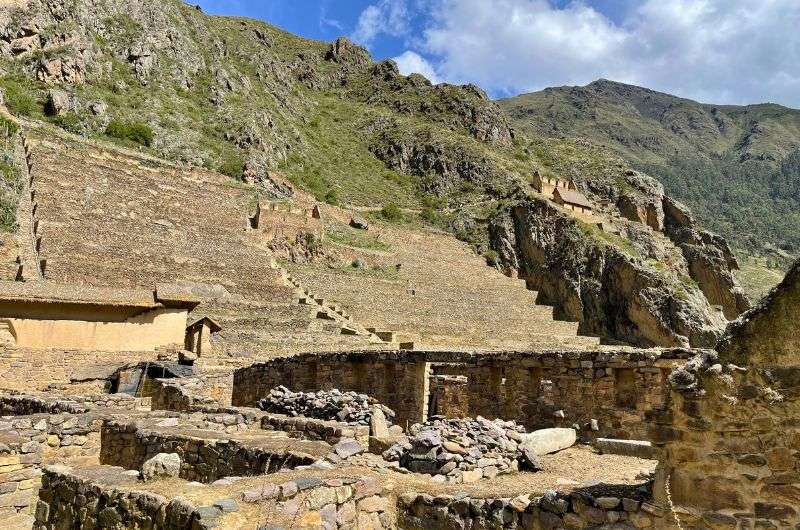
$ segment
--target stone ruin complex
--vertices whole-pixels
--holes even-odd
[[[137,154],[46,134],[34,127],[23,130],[28,203],[21,205],[18,256],[0,296],[0,528],[232,529],[241,528],[441,529],[671,528],[694,529],[796,528],[800,523],[798,394],[800,362],[795,327],[800,315],[800,264],[761,304],[734,322],[715,350],[602,347],[594,337],[577,337],[574,323],[558,322],[518,282],[465,257],[462,247],[441,235],[387,233],[406,269],[431,276],[431,285],[419,280],[412,295],[401,291],[388,277],[354,277],[315,268],[285,270],[252,231],[269,231],[270,216],[262,210],[253,228],[250,196],[209,171],[180,168]],[[36,321],[43,331],[78,325],[81,331],[49,334],[82,342],[21,340],[27,321]],[[153,322],[131,321],[153,311],[171,315],[162,332],[150,333]],[[123,330],[107,336],[134,338],[111,344],[99,330],[114,324]],[[441,255],[441,273],[424,262]],[[330,208],[329,217],[346,219],[349,213]],[[258,403],[270,395],[282,410]]]

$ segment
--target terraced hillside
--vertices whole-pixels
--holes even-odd
[[[356,267],[347,262],[338,267],[299,265],[290,266],[292,274],[314,289],[316,294],[341,305],[360,323],[384,332],[394,332],[394,340],[426,347],[461,347],[481,349],[533,349],[545,347],[586,347],[598,345],[599,339],[577,336],[578,323],[554,321],[552,307],[536,304],[536,293],[526,289],[524,280],[508,278],[486,264],[485,258],[478,256],[465,244],[447,234],[431,230],[384,226],[370,228],[382,244],[383,250],[348,248],[345,254],[363,264]]]
[[[40,225],[40,257],[26,262],[44,264],[45,274],[66,281],[129,284],[166,278],[221,286],[230,297],[247,296],[254,316],[240,322],[224,311],[218,315],[250,350],[275,340],[250,324],[271,310],[262,303],[283,303],[297,295],[272,271],[261,242],[245,233],[246,216],[257,195],[288,199],[297,191],[308,191],[316,201],[345,207],[406,208],[418,222],[453,234],[480,254],[496,255],[504,272],[531,278],[553,306],[592,333],[643,345],[708,344],[725,326],[704,293],[737,292],[726,244],[706,234],[681,207],[677,227],[662,227],[664,189],[620,160],[588,145],[558,144],[520,135],[503,112],[478,86],[433,84],[421,75],[402,76],[393,61],[374,61],[366,50],[343,37],[329,43],[306,40],[258,20],[210,16],[179,0],[34,0],[0,8],[0,91],[5,106],[15,116],[136,151],[123,156],[90,149],[90,154],[40,133],[34,162],[34,194],[44,193],[35,181],[39,170],[53,197],[64,195],[65,201],[42,197]],[[531,183],[536,171],[573,181],[605,217],[621,215],[642,227],[671,231],[683,254],[673,262],[664,259],[659,238],[637,228],[610,235],[586,220],[555,223],[559,228],[543,242],[536,239],[545,233],[533,217],[542,216]],[[310,306],[297,310],[334,318],[321,326],[359,334],[363,329],[332,308]],[[290,329],[305,316],[289,313],[279,320]],[[452,337],[464,332],[433,327],[430,336]],[[534,295],[506,292],[514,304]],[[443,306],[457,306],[458,294],[445,296]],[[475,255],[462,253],[452,261],[468,263]],[[476,336],[494,331],[494,325],[470,331]],[[512,211],[529,212],[530,219],[512,219]],[[538,328],[524,317],[513,326]],[[612,269],[631,271],[616,282]],[[407,324],[427,325],[425,318],[413,317]],[[429,285],[449,285],[434,274]],[[411,334],[403,322],[385,321]],[[119,197],[104,204],[111,188]],[[24,245],[17,254],[25,258],[31,245]],[[76,255],[74,265],[63,260],[66,255]],[[431,301],[430,315],[442,311]],[[563,260],[562,249],[575,259]]]
[[[151,288],[158,282],[176,282],[191,285],[198,295],[207,299],[193,314],[217,319],[223,326],[221,350],[232,355],[268,356],[292,350],[352,348],[369,345],[368,337],[341,335],[341,324],[320,322],[311,308],[299,304],[295,289],[287,285],[270,252],[262,248],[244,232],[252,189],[232,182],[229,178],[203,169],[176,166],[163,161],[114,148],[83,142],[71,136],[36,127],[24,130],[30,152],[39,255],[47,281],[88,285]]]

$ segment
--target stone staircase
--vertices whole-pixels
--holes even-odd
[[[37,203],[33,177],[33,166],[29,142],[23,133],[18,133],[19,138],[15,150],[15,159],[24,161],[17,164],[23,173],[23,185],[17,210],[17,246],[19,254],[17,260],[18,264],[17,281],[38,281],[44,279],[45,261],[40,258],[39,251],[41,244],[41,236],[39,232],[39,222],[37,218],[38,203]]]

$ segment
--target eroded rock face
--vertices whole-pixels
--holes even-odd
[[[712,346],[726,324],[723,317],[712,309],[700,290],[694,285],[681,281],[679,275],[648,266],[644,261],[615,246],[603,243],[593,236],[590,229],[543,200],[531,199],[517,204],[495,219],[490,226],[491,245],[507,268],[515,268],[519,276],[527,279],[530,287],[539,292],[538,302],[554,306],[556,318],[580,322],[580,332],[604,337],[642,346]]]
[[[666,196],[663,199],[664,223],[664,232],[681,249],[688,266],[691,277],[697,282],[710,304],[721,306],[726,317],[730,320],[734,319],[749,308],[750,304],[744,292],[731,272],[738,269],[738,263],[726,241],[721,237],[699,228],[687,207]]]

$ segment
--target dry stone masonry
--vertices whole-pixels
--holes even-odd
[[[391,420],[395,415],[394,411],[385,406],[378,403],[367,395],[354,392],[342,392],[337,389],[333,389],[329,391],[307,392],[293,392],[284,386],[280,386],[271,390],[266,397],[258,401],[258,407],[264,411],[284,414],[290,416],[302,416],[325,420],[335,420],[351,425],[369,425],[376,409],[381,411],[385,421],[391,424]]]
[[[411,427],[408,440],[394,445],[382,454],[388,461],[399,461],[401,466],[414,472],[433,475],[435,480],[443,482],[472,482],[485,478],[493,478],[500,474],[517,472],[522,454],[520,447],[526,430],[514,422],[498,420],[492,421],[480,417],[473,419],[450,419],[438,418],[422,424],[416,424]]]

